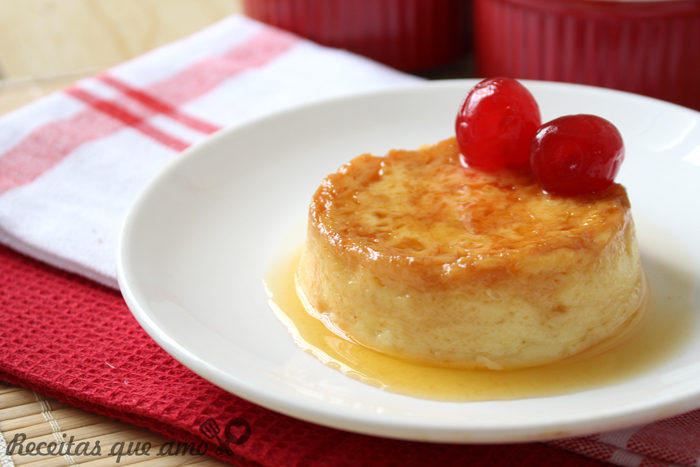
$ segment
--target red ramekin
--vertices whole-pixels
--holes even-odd
[[[650,96],[700,110],[700,0],[601,1],[597,0],[474,0],[475,51],[477,74],[483,77],[505,76],[515,78],[570,82],[612,88]]]
[[[349,50],[403,71],[419,71],[445,64],[457,58],[466,50],[468,33],[470,6],[469,0],[243,0],[244,8],[247,15],[255,19],[300,35],[321,44]]]

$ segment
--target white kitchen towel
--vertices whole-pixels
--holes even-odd
[[[329,97],[408,84],[421,80],[344,51],[326,48],[237,14],[182,40],[157,49],[22,108],[0,119],[0,242],[37,259],[116,288],[115,265],[117,238],[125,213],[144,185],[183,150],[217,131],[281,109]]]

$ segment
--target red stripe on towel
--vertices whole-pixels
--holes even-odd
[[[223,128],[184,113],[160,99],[151,94],[138,90],[119,80],[107,74],[103,74],[96,77],[99,80],[122,92],[124,94],[137,101],[146,107],[160,114],[166,115],[170,118],[193,129],[206,134],[211,134]]]
[[[273,29],[264,29],[249,40],[250,44],[246,46],[233,47],[220,56],[210,57],[185,68],[172,77],[148,86],[149,91],[172,105],[180,106],[205,94],[228,79],[248,70],[264,67],[271,61],[284,54],[301,41],[298,37],[282,31]]]
[[[108,136],[124,127],[124,122],[90,107],[69,118],[50,122],[36,128],[4,154],[0,154],[0,195],[9,190],[31,182],[52,168],[82,144]],[[205,94],[222,82],[244,71],[262,67],[286,52],[301,39],[277,30],[264,29],[244,41],[233,46],[222,55],[197,61],[168,78],[148,86],[148,95],[156,95],[173,109]],[[208,70],[209,65],[214,65],[216,69]]]
[[[64,92],[86,103],[95,109],[108,115],[137,130],[159,142],[163,145],[179,152],[189,147],[191,143],[181,140],[162,131],[145,122],[144,119],[111,102],[97,98],[86,91],[75,87],[65,89]]]
[[[123,128],[122,123],[94,109],[90,108],[69,118],[48,123],[40,127],[31,133],[15,146],[0,157],[0,194],[30,182],[52,168],[78,147],[85,143],[103,138]]]

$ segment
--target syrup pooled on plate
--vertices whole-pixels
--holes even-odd
[[[652,370],[677,354],[689,337],[694,324],[691,302],[693,278],[685,277],[681,266],[686,262],[682,252],[665,258],[668,262],[657,271],[655,265],[648,271],[652,282],[660,282],[661,294],[647,291],[642,306],[647,306],[645,319],[614,341],[601,344],[612,348],[601,348],[602,353],[595,354],[596,349],[559,363],[512,371],[464,370],[424,366],[394,358],[346,340],[329,331],[321,322],[308,314],[297,293],[295,281],[300,255],[298,250],[281,256],[275,260],[265,280],[270,306],[289,331],[298,346],[321,362],[353,379],[392,392],[425,399],[452,401],[508,400],[561,395],[620,383]],[[663,250],[674,241],[656,230],[653,247]],[[674,278],[667,277],[672,270]]]

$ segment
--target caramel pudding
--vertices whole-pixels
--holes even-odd
[[[554,196],[543,191],[531,174],[504,170],[489,172],[464,167],[454,138],[415,151],[395,150],[383,157],[362,154],[325,179],[313,197],[309,212],[307,239],[297,275],[298,291],[307,311],[320,320],[337,336],[387,355],[424,365],[469,369],[515,369],[548,364],[573,356],[613,337],[637,318],[644,281],[626,189],[617,184],[600,193],[576,197]]]

